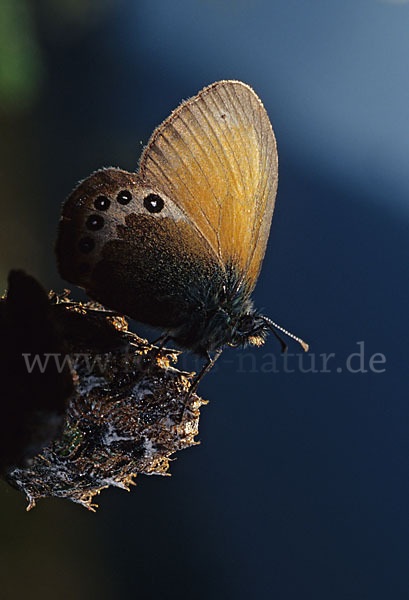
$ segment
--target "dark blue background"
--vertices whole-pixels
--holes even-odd
[[[201,383],[201,394],[211,402],[202,412],[199,446],[179,454],[171,468],[172,478],[139,478],[131,495],[118,490],[103,491],[96,516],[63,501],[45,500],[26,517],[23,497],[3,485],[1,491],[1,564],[7,569],[1,580],[10,597],[55,598],[120,598],[131,595],[143,598],[254,598],[345,600],[408,599],[409,509],[408,283],[409,3],[365,0],[297,2],[293,0],[139,2],[85,2],[81,10],[69,1],[57,8],[45,0],[25,9],[27,28],[39,68],[26,104],[11,106],[2,113],[1,174],[3,185],[2,284],[10,267],[24,267],[50,287],[61,289],[52,249],[61,204],[77,181],[103,165],[133,169],[152,130],[178,103],[217,79],[236,78],[251,84],[265,104],[277,136],[280,165],[279,193],[269,245],[254,300],[269,316],[308,340],[319,370],[321,353],[336,353],[327,373],[285,373],[274,337],[250,356],[227,350],[216,369]],[[383,353],[385,372],[350,373],[345,367],[347,357],[358,350],[357,342],[363,342],[366,370],[372,354]],[[276,353],[278,373],[264,373],[270,353]],[[289,352],[300,353],[295,343]]]

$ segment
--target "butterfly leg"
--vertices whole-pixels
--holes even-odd
[[[169,339],[170,339],[171,336],[170,336],[169,332],[165,332],[165,333],[161,335],[161,336],[150,343],[153,346],[158,346],[158,349],[161,350]]]
[[[222,353],[222,349],[220,349],[215,352],[213,359],[207,351],[206,355],[207,361],[200,372],[195,378],[189,391],[189,396],[196,392],[198,386],[201,380],[204,376],[207,373],[211,370],[215,363]]]
[[[156,364],[156,361],[161,351],[165,346],[166,342],[171,338],[169,332],[163,334],[158,338],[149,344],[154,347],[150,353],[149,360],[149,365],[151,366]]]
[[[69,301],[67,302],[62,302],[58,303],[58,306],[78,308],[85,311],[87,313],[94,313],[99,316],[112,317],[119,317],[124,316],[120,312],[108,310],[103,308],[99,309],[100,308],[92,308],[85,306],[79,302],[73,301]]]
[[[222,353],[222,349],[218,349],[212,359],[207,351],[206,354],[207,361],[203,367],[200,372],[195,378],[189,390],[186,395],[183,409],[181,417],[182,422],[184,414],[188,406],[188,404],[191,397],[196,391],[201,380],[204,376],[206,374],[211,370],[215,363]]]

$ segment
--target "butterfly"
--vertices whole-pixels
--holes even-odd
[[[115,168],[105,168],[97,171],[78,184],[63,206],[56,247],[59,270],[63,278],[84,288],[89,296],[106,306],[163,331],[162,345],[171,337],[179,346],[207,358],[196,383],[212,367],[225,346],[262,345],[271,329],[286,349],[278,330],[296,340],[307,351],[306,343],[255,310],[250,296],[256,284],[267,245],[278,183],[278,158],[275,137],[265,107],[251,87],[239,81],[216,81],[179,106],[153,133],[141,157],[137,174]]]

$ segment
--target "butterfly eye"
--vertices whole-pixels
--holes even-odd
[[[132,193],[127,190],[123,190],[119,192],[117,196],[117,200],[120,204],[125,205],[129,203],[130,202],[132,198]]]
[[[95,208],[98,210],[104,211],[108,209],[110,205],[110,201],[106,196],[100,195],[102,196],[99,196],[95,199],[94,204]]]
[[[86,222],[86,227],[90,230],[94,231],[98,230],[102,228],[104,224],[104,220],[102,216],[101,216],[97,214],[93,215],[89,216]]]
[[[247,332],[251,330],[254,326],[254,317],[247,315],[246,314],[240,321],[239,327],[241,332]]]
[[[158,195],[152,193],[145,197],[144,201],[144,205],[147,210],[152,213],[158,213],[162,210],[164,206],[164,202],[162,198]]]

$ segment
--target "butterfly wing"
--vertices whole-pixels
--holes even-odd
[[[162,192],[160,196],[149,186],[142,185],[137,175],[118,169],[111,168],[98,170],[78,185],[64,204],[56,247],[59,270],[63,278],[85,288],[91,297],[142,322],[170,329],[180,326],[192,312],[205,304],[209,289],[220,290],[225,279],[224,267],[206,240],[196,229],[180,207]]]
[[[220,81],[209,86],[177,108],[153,133],[140,161],[139,174],[144,185],[159,189],[175,202],[187,215],[195,227],[204,236],[223,264],[236,267],[250,290],[255,286],[264,256],[270,228],[278,181],[278,161],[275,138],[268,116],[259,98],[249,86],[237,81]]]

